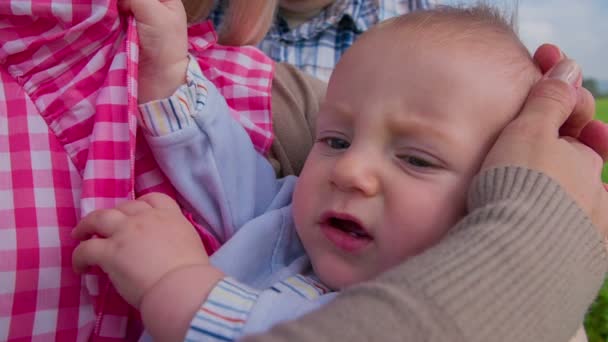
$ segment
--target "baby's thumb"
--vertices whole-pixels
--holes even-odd
[[[163,4],[157,0],[121,0],[118,4],[120,10],[126,12],[131,12],[135,18],[138,23],[153,25],[163,20],[162,15],[166,10]]]

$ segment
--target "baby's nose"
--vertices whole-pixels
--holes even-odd
[[[365,196],[373,196],[377,194],[380,186],[379,175],[376,169],[380,166],[369,155],[353,149],[349,149],[339,157],[334,166],[331,176],[331,182],[339,189],[343,191],[354,191],[359,192]]]

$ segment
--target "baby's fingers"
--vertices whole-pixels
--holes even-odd
[[[73,268],[76,273],[83,273],[91,266],[99,265],[103,269],[103,265],[105,260],[113,255],[112,251],[111,242],[105,239],[99,238],[93,238],[82,242],[76,247],[72,255],[72,264]]]
[[[115,209],[105,209],[92,212],[83,218],[72,231],[72,238],[79,240],[85,240],[95,235],[106,237],[112,236],[115,232],[119,230],[120,226],[125,224],[127,217],[123,212]]]
[[[177,210],[181,210],[179,206],[175,200],[167,195],[162,193],[157,193],[153,192],[144,195],[138,198],[137,201],[143,202],[148,204],[151,208],[157,208]]]

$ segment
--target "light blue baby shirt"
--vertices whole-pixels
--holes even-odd
[[[231,117],[227,104],[213,84],[204,78],[195,60],[191,57],[187,77],[188,83],[179,88],[171,98],[140,105],[139,122],[146,134],[146,138],[157,162],[178,192],[180,204],[194,214],[195,220],[207,228],[223,245],[210,259],[211,264],[223,271],[227,277],[217,284],[192,321],[186,340],[196,341],[233,340],[246,334],[263,332],[279,322],[294,319],[319,307],[334,298],[335,293],[321,283],[313,273],[309,260],[297,235],[292,216],[292,195],[296,180],[294,176],[277,179],[269,162],[257,152],[243,127]]]

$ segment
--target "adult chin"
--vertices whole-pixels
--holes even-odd
[[[336,0],[279,0],[279,8],[295,13],[306,13],[314,11],[319,11],[333,3]]]

